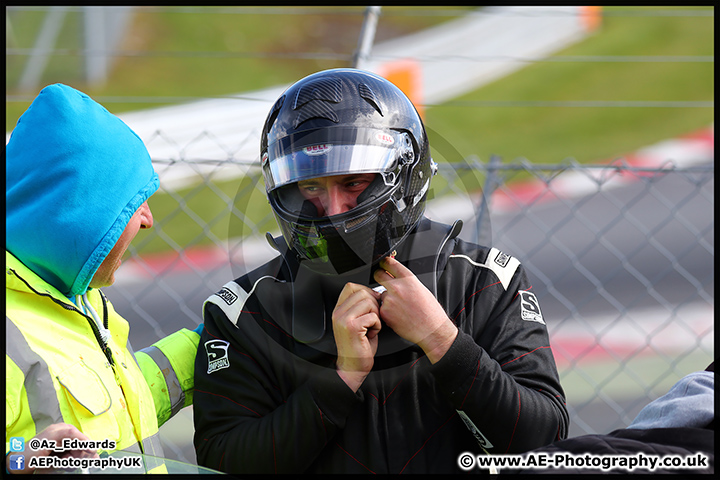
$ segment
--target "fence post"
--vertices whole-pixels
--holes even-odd
[[[66,7],[50,7],[38,35],[34,46],[18,84],[19,88],[25,90],[31,90],[36,88],[40,81],[47,62],[51,57],[56,40],[64,21],[66,13]]]
[[[116,48],[123,36],[128,26],[134,7],[126,6],[83,6],[84,36],[85,71],[85,78],[88,83],[100,85],[104,84],[108,77]]]
[[[476,238],[474,239],[475,243],[488,246],[492,246],[492,233],[489,214],[490,198],[496,188],[500,183],[500,178],[496,172],[502,162],[502,158],[496,155],[492,155],[488,163],[486,177],[477,213],[477,222],[475,234]]]
[[[373,43],[381,7],[379,6],[368,6],[365,13],[365,17],[358,42],[358,47],[354,55],[352,67],[360,70],[368,57]]]

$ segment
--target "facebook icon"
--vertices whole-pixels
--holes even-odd
[[[10,470],[22,470],[24,467],[24,461],[25,463],[24,455],[10,455],[9,458],[9,466]]]

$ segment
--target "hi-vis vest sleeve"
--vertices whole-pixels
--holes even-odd
[[[159,427],[184,407],[192,404],[194,385],[194,364],[200,336],[195,332],[187,329],[182,329],[135,353],[135,357],[153,395]]]
[[[30,439],[52,424],[61,423],[72,424],[91,439],[114,441],[112,449],[146,454],[148,460],[144,467],[148,472],[166,472],[162,459],[164,455],[159,435],[156,408],[146,379],[132,356],[128,340],[129,325],[112,307],[99,290],[93,289],[87,292],[88,303],[108,322],[110,334],[106,344],[112,353],[112,365],[93,331],[94,321],[53,287],[42,280],[8,252],[6,261],[6,438],[17,436]]]

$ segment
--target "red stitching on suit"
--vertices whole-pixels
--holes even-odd
[[[346,454],[360,465],[366,469],[371,473],[375,474],[377,473],[373,471],[361,462],[359,461],[342,447],[339,443],[336,442],[336,445]]]
[[[515,425],[514,426],[511,437],[510,441],[507,448],[505,452],[506,453],[508,452],[512,443],[517,426],[519,422],[520,413],[521,409],[521,401],[520,392],[519,389],[517,393],[518,395],[518,412]]]
[[[214,393],[201,390],[200,390],[196,388],[194,391],[197,392],[205,393],[211,395],[220,397],[228,400],[248,410],[257,416],[260,417],[260,413],[256,412],[248,407],[237,402],[226,396]]]
[[[516,292],[515,296],[514,296],[512,301],[516,301],[514,300],[519,296],[519,292],[520,291]],[[528,291],[532,290],[532,285],[531,285],[524,291]]]
[[[469,296],[464,304],[463,308],[459,311],[457,315],[452,319],[453,323],[455,323],[455,321],[460,314],[465,310],[468,303],[473,296],[479,293],[485,289],[491,286],[497,285],[501,283],[500,281],[499,281],[492,284],[487,285],[481,289],[475,292]]]
[[[544,349],[551,348],[550,346],[542,346],[536,348],[529,352],[527,352],[505,363],[501,364],[501,368],[502,367],[519,359],[536,351],[540,349]]]
[[[438,429],[429,436],[415,454],[413,454],[411,458],[406,462],[405,466],[401,469],[399,473],[402,473],[411,461],[425,446],[429,440],[449,422],[457,413],[458,412],[454,412]]]
[[[479,370],[480,364],[480,360],[478,360],[477,367],[470,386],[467,391],[461,403],[461,409],[464,405],[464,403],[471,390],[475,380],[476,380]]]
[[[424,357],[421,357],[412,363],[403,377],[393,388],[383,401],[381,402],[378,397],[371,393],[369,394],[374,398],[382,405],[384,405],[392,394],[406,378],[412,368]]]
[[[262,318],[262,320],[275,328],[285,335],[290,338],[292,338],[292,336],[286,332],[284,330],[274,323],[269,321],[264,318]]]

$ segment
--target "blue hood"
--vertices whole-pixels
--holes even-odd
[[[96,271],[117,241],[134,213],[159,187],[159,181],[146,148],[138,136],[123,122],[85,94],[65,85],[55,84],[44,88],[19,120],[6,146],[6,249],[42,278],[70,298],[85,292]]]

